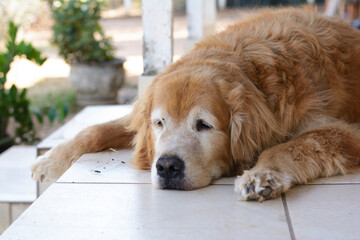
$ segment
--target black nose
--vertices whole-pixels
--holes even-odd
[[[179,157],[175,156],[165,156],[167,157],[162,157],[157,160],[156,166],[157,170],[157,174],[161,177],[169,179],[181,176],[184,172],[184,162]]]

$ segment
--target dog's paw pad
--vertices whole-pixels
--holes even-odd
[[[257,200],[261,202],[267,199],[278,197],[280,193],[285,191],[290,188],[291,184],[291,177],[274,171],[267,170],[265,171],[245,171],[243,175],[238,177],[235,181],[235,192],[239,194],[239,200]]]

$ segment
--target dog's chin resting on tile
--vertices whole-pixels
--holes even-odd
[[[179,60],[171,65],[162,73],[158,75],[135,104],[132,113],[120,119],[86,128],[73,139],[52,149],[32,166],[33,179],[44,181],[58,178],[75,161],[83,154],[96,152],[111,148],[121,149],[134,148],[134,163],[138,168],[151,170],[153,186],[164,189],[189,190],[205,187],[222,176],[239,176],[235,181],[235,192],[241,200],[263,200],[275,198],[295,185],[304,184],[316,178],[348,173],[360,163],[360,51],[360,33],[341,20],[319,16],[315,12],[296,9],[265,10],[240,22],[222,32],[205,38]]]

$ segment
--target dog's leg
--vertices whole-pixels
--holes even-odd
[[[126,129],[127,123],[129,121],[128,116],[120,119],[101,124],[95,125],[82,130],[75,138],[52,149],[42,156],[38,157],[37,161],[31,168],[33,179],[43,181],[50,181],[58,179],[71,165],[75,161],[83,154],[97,152],[109,148],[123,149],[131,147],[131,142],[133,139],[135,133]]]
[[[351,169],[360,164],[360,133],[358,129],[343,122],[337,122],[335,123],[322,125],[322,126],[305,130],[298,136],[288,142],[276,146],[264,151],[259,157],[257,164],[250,170],[243,173],[235,182],[235,191],[238,193],[241,200],[257,200],[261,201],[277,197],[283,192],[287,191],[292,186],[298,184],[303,184],[320,177],[326,177],[348,173]]]

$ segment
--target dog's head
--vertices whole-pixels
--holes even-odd
[[[179,62],[155,79],[143,97],[136,103],[131,125],[138,133],[135,140],[135,155],[136,164],[143,168],[147,167],[151,169],[152,181],[155,186],[166,189],[180,189],[187,190],[199,188],[209,185],[213,180],[226,175],[240,174],[242,170],[252,164],[258,150],[270,142],[265,136],[277,127],[274,119],[266,120],[264,125],[262,119],[272,116],[261,93],[257,90],[255,86],[244,80],[246,76],[238,69],[231,65],[219,64],[217,66],[200,64],[186,64]]]
[[[150,126],[154,136],[154,155],[151,169],[152,173],[152,182],[157,186],[161,188],[180,189],[190,189],[202,187],[207,185],[214,179],[218,178],[229,170],[229,159],[231,162],[229,130],[230,111],[221,95],[216,86],[209,81],[202,78],[205,73],[192,74],[176,72],[163,76],[159,79],[153,94],[153,104],[150,119]]]

